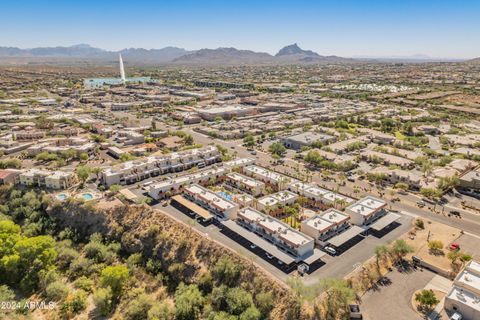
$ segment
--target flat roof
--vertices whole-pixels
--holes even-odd
[[[458,302],[460,304],[466,305],[473,309],[477,310],[477,312],[480,311],[480,304],[476,300],[480,298],[477,295],[465,289],[454,286],[448,295],[447,298],[451,299]]]
[[[393,213],[389,212],[384,216],[379,219],[374,223],[371,226],[370,224],[370,228],[371,228],[378,231],[381,230],[392,223],[400,218],[400,215]]]
[[[470,288],[476,292],[480,292],[480,275],[473,272],[467,269],[464,269],[460,274],[455,281],[455,284],[462,287],[466,288]]]
[[[313,254],[308,257],[302,260],[305,262],[305,263],[310,265],[320,259],[324,256],[326,255],[326,253],[315,248],[313,252]]]
[[[352,226],[352,227],[328,240],[329,244],[335,247],[339,247],[364,231],[364,229],[358,226]]]
[[[206,210],[202,208],[196,204],[188,200],[182,196],[180,195],[176,195],[171,198],[201,217],[207,220],[211,219],[213,216]]]
[[[254,165],[250,165],[243,169],[247,172],[249,172],[257,174],[263,177],[268,178],[278,183],[282,181],[283,180],[285,180],[285,183],[291,183],[297,180],[292,178],[288,176],[269,170],[265,168]]]
[[[227,177],[233,180],[243,184],[250,187],[255,187],[262,186],[265,184],[264,183],[253,178],[240,174],[236,172],[232,172],[227,174]]]
[[[333,138],[333,136],[326,134],[315,132],[305,132],[298,134],[294,135],[284,138],[285,140],[289,140],[306,144],[308,143],[312,143],[316,141],[322,141]]]
[[[287,243],[292,246],[301,246],[310,242],[314,240],[312,238],[302,233],[279,220],[272,217],[264,214],[250,207],[246,207],[239,211],[237,215],[244,218],[249,221],[256,224],[261,227],[266,229],[277,236],[279,238]]]
[[[194,194],[200,198],[202,198],[208,202],[222,209],[223,210],[227,210],[237,206],[238,205],[234,203],[225,199],[213,192],[197,184],[193,184],[185,188],[185,190]]]
[[[378,198],[376,198],[372,196],[367,196],[357,201],[348,207],[346,208],[349,210],[356,213],[360,214],[364,216],[368,216],[372,214],[382,208],[386,206],[386,202]]]
[[[288,265],[295,262],[295,258],[289,255],[282,251],[274,245],[253,233],[242,227],[232,220],[228,220],[226,221],[222,221],[222,224],[226,227],[262,249],[263,250],[274,256],[281,261]]]

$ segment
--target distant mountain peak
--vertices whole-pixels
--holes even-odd
[[[304,50],[299,47],[297,43],[295,43],[290,45],[286,46],[279,50],[279,52],[274,56],[278,57],[280,56],[297,55],[302,55],[315,57],[319,57],[320,56],[316,53],[310,50]]]

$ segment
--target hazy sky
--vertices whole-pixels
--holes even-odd
[[[142,0],[126,1],[95,1],[85,0],[43,1],[1,0],[0,5],[0,46],[15,46],[23,48],[42,46],[70,45],[84,43],[97,47],[116,50],[129,47],[160,48],[167,46],[175,46],[191,49],[229,47],[275,53],[283,46],[296,42],[303,48],[313,50],[323,55],[358,56],[399,56],[425,54],[434,57],[471,58],[480,56],[480,0],[473,1],[451,0],[389,0],[379,1],[357,0],[305,1],[235,0],[213,1],[204,0],[192,1],[146,1]]]

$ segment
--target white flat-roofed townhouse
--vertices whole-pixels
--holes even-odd
[[[447,310],[460,313],[463,320],[475,320],[480,319],[480,263],[471,260],[465,267],[463,271],[458,274],[453,283],[453,285],[446,297],[444,306]]]
[[[183,194],[187,199],[192,201],[196,203],[202,207],[215,215],[218,219],[223,220],[232,219],[236,219],[238,210],[239,210],[239,205],[231,201],[227,200],[215,193],[197,184],[194,184],[189,186],[184,189]]]
[[[151,156],[139,160],[129,161],[116,166],[105,169],[102,173],[102,181],[107,186],[115,184],[123,185],[138,182],[151,177],[170,172],[177,172],[188,169],[200,164],[209,165],[221,160],[220,155],[216,147],[210,146],[199,149],[194,149],[177,153],[173,153],[163,156]]]
[[[333,208],[314,216],[306,220],[302,221],[300,229],[301,232],[315,239],[316,242],[323,245],[324,241],[338,234],[349,227],[349,223],[350,217],[347,215]]]
[[[231,172],[226,175],[225,179],[225,183],[238,189],[242,191],[245,191],[255,196],[260,195],[263,191],[265,187],[265,183],[262,182],[250,177],[240,174],[236,172]]]
[[[359,226],[366,225],[370,224],[381,217],[387,213],[385,209],[387,205],[385,201],[381,199],[371,196],[366,196],[346,208],[345,211],[350,215],[352,223]]]
[[[314,249],[314,239],[292,228],[286,224],[274,218],[264,214],[250,207],[247,207],[242,209],[238,212],[236,222],[247,229],[268,240],[284,251],[288,252],[298,258],[306,257],[312,254]]]
[[[316,206],[321,206],[322,204],[326,206],[335,206],[339,207],[347,205],[353,202],[354,200],[346,196],[315,186],[300,181],[296,181],[288,185],[288,190],[295,192],[302,196],[306,198]]]
[[[208,183],[212,181],[217,181],[223,178],[230,169],[226,166],[222,166],[222,167],[210,169],[202,171],[196,173],[162,181],[150,185],[146,189],[150,197],[157,200],[165,197],[170,194],[171,195],[177,194],[182,191],[182,189],[189,185],[194,184],[204,184]]]
[[[286,206],[291,205],[299,198],[298,194],[291,192],[287,190],[284,190],[261,198],[256,201],[257,208],[258,210],[271,212],[272,214],[276,214],[279,209]]]
[[[263,182],[273,186],[278,190],[283,190],[287,188],[289,184],[290,184],[298,180],[281,174],[255,165],[251,165],[244,168],[243,171],[245,174]]]
[[[58,190],[66,189],[72,186],[75,182],[75,176],[72,172],[54,171],[34,169],[30,169],[19,174],[19,183],[23,185],[30,186],[46,187],[46,188]]]
[[[249,158],[240,158],[232,160],[225,162],[224,161],[224,165],[229,167],[233,170],[238,169],[242,169],[247,166],[253,165],[255,163],[255,159]]]

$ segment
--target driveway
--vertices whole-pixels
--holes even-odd
[[[411,305],[411,297],[416,290],[422,289],[434,278],[435,274],[427,270],[419,269],[415,270],[411,269],[407,271],[399,271],[395,269],[385,276],[389,280],[388,284],[379,286],[377,289],[373,289],[366,293],[362,298],[361,310],[365,319],[372,320],[408,320],[423,319],[420,315],[414,311]]]

